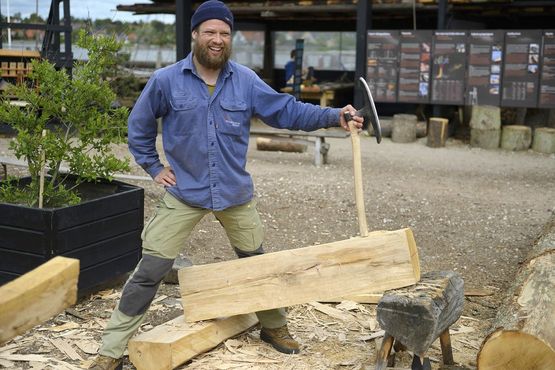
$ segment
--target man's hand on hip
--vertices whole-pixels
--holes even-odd
[[[175,175],[173,171],[170,167],[165,167],[154,179],[155,182],[162,185],[167,186],[172,186],[176,185],[176,179]]]

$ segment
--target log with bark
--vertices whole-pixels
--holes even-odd
[[[555,219],[553,219],[535,243],[526,261],[521,267],[503,305],[499,309],[493,325],[495,329],[483,342],[477,358],[478,370],[532,370],[551,370],[555,368]]]
[[[299,140],[281,137],[276,137],[272,138],[268,137],[257,137],[256,142],[257,150],[264,151],[271,151],[294,152],[301,153],[307,151],[307,146],[306,141],[299,141]]]

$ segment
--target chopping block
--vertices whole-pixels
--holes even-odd
[[[431,370],[431,366],[426,353],[434,341],[439,337],[442,351],[443,363],[447,365],[454,365],[449,331],[449,327],[458,320],[462,312],[464,300],[464,282],[460,275],[453,271],[434,271],[422,275],[421,280],[416,284],[410,287],[386,292],[380,300],[377,307],[377,320],[380,326],[385,332],[381,347],[377,355],[376,364],[376,370],[382,370],[386,368],[389,358],[389,366],[394,366],[394,353],[390,358],[390,354],[393,344],[396,351],[407,350],[412,351],[414,355],[411,370]]]

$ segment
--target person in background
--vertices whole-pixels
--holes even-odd
[[[286,63],[284,68],[285,70],[285,80],[286,86],[292,86],[293,82],[296,64],[295,62],[296,56],[296,51],[294,48],[290,53],[290,57],[291,59]]]
[[[191,23],[193,50],[185,59],[154,72],[131,111],[128,121],[128,146],[136,161],[155,181],[166,189],[154,215],[144,228],[142,235],[142,258],[124,286],[120,300],[105,328],[99,353],[90,368],[97,370],[115,369],[122,366],[122,357],[128,342],[140,326],[163,278],[171,269],[174,261],[194,227],[205,215],[212,213],[223,227],[237,256],[243,258],[263,254],[263,226],[253,198],[253,184],[250,174],[245,170],[251,117],[256,116],[273,127],[308,131],[341,125],[345,130],[349,129],[343,113],[354,115],[355,109],[350,105],[337,109],[299,102],[291,95],[278,93],[265,83],[250,69],[230,60],[234,16],[225,4],[216,0],[210,0],[201,4],[192,16]],[[261,325],[260,338],[282,353],[293,354],[300,352],[299,343],[289,334],[285,308],[255,312]],[[158,117],[162,119],[162,138],[167,164],[161,162],[156,146]],[[363,119],[355,116],[354,123],[360,130]]]

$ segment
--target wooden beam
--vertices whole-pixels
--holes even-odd
[[[193,266],[182,269],[178,274],[186,321],[195,321],[259,311],[314,301],[323,301],[334,298],[370,292],[378,292],[408,286],[417,282],[420,277],[418,256],[412,232],[409,228],[395,231],[380,231],[371,233],[366,237],[359,237],[327,244],[266,254],[248,258],[204,265]]]
[[[138,370],[169,370],[175,368],[196,356],[215,347],[227,339],[244,331],[258,323],[257,317],[253,314],[241,315],[205,322],[190,324],[185,322],[184,317],[180,316],[170,321],[158,326],[152,330],[141,334],[131,339],[128,345],[129,358]]]
[[[71,305],[75,304],[77,297],[77,284],[79,272],[79,260],[65,257],[55,257],[35,269],[0,287],[0,344],[49,319]]]

